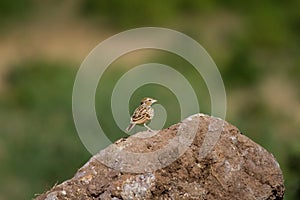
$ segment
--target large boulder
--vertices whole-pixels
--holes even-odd
[[[241,133],[238,129],[225,121],[217,118],[201,114],[196,114],[164,130],[151,132],[147,131],[138,133],[134,135],[116,142],[92,157],[83,167],[78,170],[74,177],[56,186],[36,198],[36,200],[85,199],[123,200],[138,199],[194,199],[198,200],[205,199],[236,199],[240,200],[269,199],[283,199],[284,193],[283,176],[278,163],[273,155]]]

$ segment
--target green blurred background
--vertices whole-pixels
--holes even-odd
[[[199,42],[210,54],[219,68],[225,84],[228,103],[226,120],[236,126],[246,135],[275,155],[284,173],[286,189],[285,199],[300,199],[300,93],[299,89],[300,79],[300,1],[296,0],[284,1],[252,1],[248,3],[232,0],[225,2],[217,0],[169,0],[161,1],[155,0],[142,2],[137,0],[127,1],[70,0],[66,1],[51,0],[21,0],[17,1],[1,0],[0,7],[0,200],[13,199],[30,199],[72,176],[91,156],[82,144],[78,136],[73,122],[71,104],[73,82],[80,65],[84,58],[98,43],[115,34],[128,29],[144,26],[156,26],[169,28],[185,33]],[[100,122],[106,131],[112,133],[109,137],[114,140],[122,136],[122,132],[116,129],[109,109],[110,93],[119,77],[135,65],[150,62],[160,62],[173,67],[186,76],[196,88],[202,112],[210,114],[209,95],[201,77],[197,77],[186,61],[165,52],[146,50],[141,52],[134,52],[119,59],[106,71],[99,87],[97,91],[96,104],[99,120],[106,114],[106,119]],[[166,126],[178,122],[179,107],[174,95],[166,88],[156,85],[146,85],[138,89],[131,98],[130,111],[134,109],[142,96],[156,96],[169,112],[174,112],[167,120]]]

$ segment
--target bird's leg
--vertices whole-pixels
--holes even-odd
[[[145,124],[147,123],[144,123],[144,127],[146,127],[148,131],[154,132],[153,131],[150,127],[149,127]]]

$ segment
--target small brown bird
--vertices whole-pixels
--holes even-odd
[[[143,99],[142,98],[141,105],[137,108],[136,109],[131,117],[131,120],[129,125],[126,129],[126,132],[128,132],[137,124],[143,124],[148,130],[152,131],[152,129],[145,124],[150,121],[153,117],[154,115],[154,109],[150,106],[154,103],[158,101],[157,100],[147,97]]]

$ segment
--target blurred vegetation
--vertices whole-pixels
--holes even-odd
[[[7,195],[5,199],[29,199],[36,193],[52,187],[57,182],[61,182],[72,176],[76,168],[85,163],[89,157],[88,153],[82,145],[77,135],[73,124],[71,108],[71,102],[72,88],[76,70],[67,66],[63,63],[54,63],[50,62],[36,61],[12,67],[14,68],[7,77],[7,81],[10,93],[1,99],[0,109],[1,133],[0,137],[1,145],[1,150],[4,150],[4,154],[1,158],[1,164],[0,177],[1,175],[0,190],[1,194]]]
[[[129,2],[113,0],[109,1],[87,0],[77,0],[74,6],[70,5],[73,20],[93,25],[96,31],[105,29],[112,35],[122,30],[142,26],[163,26],[187,33],[206,47],[219,67],[224,81],[229,102],[227,120],[238,127],[242,132],[274,154],[284,173],[286,189],[285,200],[299,199],[300,195],[300,126],[299,122],[300,46],[300,1],[294,0],[284,1],[252,1],[247,3],[235,0],[221,1],[174,0],[142,2],[135,0]],[[85,163],[90,156],[80,141],[73,123],[71,103],[73,83],[80,63],[68,60],[55,60],[46,57],[40,58],[38,52],[36,58],[15,59],[6,67],[5,90],[0,96],[0,199],[30,199],[37,193],[44,191],[72,176],[81,165]],[[205,84],[185,60],[166,52],[161,52],[156,56],[152,56],[146,59],[133,61],[129,64],[120,58],[107,69],[99,83],[96,99],[97,115],[104,130],[113,134],[107,137],[115,140],[125,135],[116,127],[110,109],[111,92],[118,79],[133,66],[148,62],[157,62],[171,66],[190,80],[194,88],[199,91],[197,95],[202,112],[210,113],[209,95]],[[43,21],[43,13],[47,14],[36,0],[22,0],[17,2],[6,0],[1,0],[0,5],[0,30],[4,30],[5,26],[16,27],[21,23],[29,23],[37,18]],[[169,102],[176,97],[166,88],[156,85],[145,85],[137,90],[131,98],[129,109],[131,113],[143,96],[157,96],[167,111],[174,113],[167,119],[166,126],[178,122],[179,106],[177,100]],[[55,5],[59,2],[47,0],[47,5]],[[134,52],[126,56],[134,57],[138,55]],[[83,42],[86,38],[80,38]]]
[[[24,21],[24,19],[29,18],[30,14],[30,13],[34,8],[34,6],[33,1],[29,0],[21,0],[17,3],[13,1],[7,0],[1,0],[0,3],[0,25],[3,26],[7,25],[8,23],[15,22]]]
[[[141,3],[141,2],[137,0],[133,0],[129,2],[116,0],[108,1],[87,0],[83,2],[81,11],[83,15],[89,17],[93,20],[109,23],[116,27],[122,28],[126,28],[140,26],[150,26],[155,24],[158,25],[158,24],[162,25],[171,20],[176,16],[183,14],[187,14],[190,12],[197,12],[203,8],[205,8],[205,4],[209,4],[209,1],[199,1],[189,0],[185,1],[179,0],[167,0],[163,1],[155,0]]]

